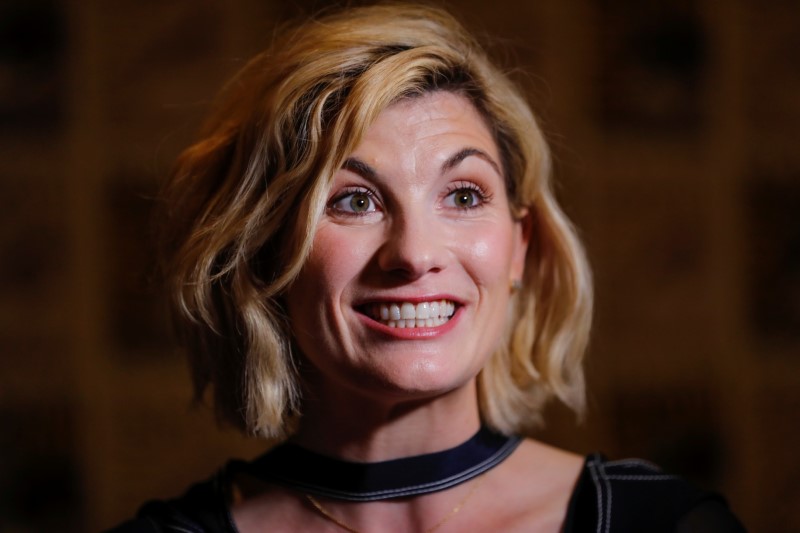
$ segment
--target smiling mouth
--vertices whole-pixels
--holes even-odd
[[[392,328],[416,328],[441,326],[449,321],[455,312],[457,303],[449,300],[437,300],[433,301],[414,303],[406,302],[384,303],[373,303],[363,306],[362,312],[374,320]]]

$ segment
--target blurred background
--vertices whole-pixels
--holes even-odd
[[[563,409],[551,408],[541,438],[581,453],[600,450],[612,457],[644,456],[704,486],[722,490],[750,529],[762,532],[800,531],[800,423],[800,150],[800,6],[791,0],[675,0],[667,3],[626,0],[454,1],[448,6],[483,37],[528,92],[553,145],[561,199],[586,242],[597,283],[596,327],[589,357],[590,413],[582,425]],[[0,443],[0,531],[97,531],[132,515],[145,498],[177,496],[189,483],[208,476],[230,456],[253,457],[266,445],[217,428],[207,409],[192,409],[184,359],[171,338],[161,296],[153,284],[149,214],[158,185],[179,151],[189,143],[216,90],[245,60],[266,45],[276,24],[325,8],[324,1],[213,0],[1,0],[0,5]]]

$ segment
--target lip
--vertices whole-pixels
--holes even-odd
[[[449,300],[460,306],[465,305],[462,300],[450,294],[440,293],[427,295],[417,296],[389,295],[385,296],[368,298],[356,301],[352,307],[358,308],[369,304],[380,303],[386,303],[386,304],[407,302],[416,304],[421,302],[425,302],[441,300]]]
[[[357,312],[358,319],[369,328],[383,334],[394,338],[411,340],[416,339],[437,337],[445,334],[452,330],[457,324],[462,314],[464,307],[459,305],[452,317],[445,323],[440,326],[432,327],[394,328],[385,325],[360,312]]]
[[[393,338],[410,340],[437,337],[445,334],[452,330],[460,320],[464,306],[461,301],[449,295],[438,294],[433,296],[401,297],[384,297],[365,300],[354,307],[357,317],[367,327],[382,334]],[[399,328],[392,328],[372,318],[360,310],[362,306],[374,303],[395,303],[402,302],[417,303],[436,300],[449,300],[456,304],[455,312],[447,322],[439,326],[429,327]]]

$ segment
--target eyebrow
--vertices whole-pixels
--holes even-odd
[[[373,182],[377,180],[378,175],[375,169],[374,169],[366,163],[354,157],[350,157],[345,160],[342,166],[343,169],[356,173]]]
[[[446,160],[442,166],[442,174],[454,168],[458,165],[465,159],[471,156],[477,156],[490,164],[497,174],[502,177],[503,175],[499,167],[490,155],[480,149],[468,147],[469,148],[464,148]]]
[[[502,178],[502,173],[499,167],[492,157],[485,152],[479,149],[470,147],[462,149],[450,157],[442,164],[441,173],[444,174],[459,165],[462,161],[471,156],[476,156],[486,161]],[[375,181],[378,177],[377,171],[365,162],[355,157],[349,157],[343,163],[342,168],[360,175],[368,180]]]

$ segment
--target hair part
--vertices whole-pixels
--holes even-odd
[[[268,49],[254,58],[225,86],[197,142],[182,153],[163,192],[163,251],[165,274],[177,325],[188,350],[196,398],[201,398],[210,387],[218,417],[248,432],[275,439],[287,437],[301,413],[302,405],[289,322],[281,300],[306,261],[318,221],[324,210],[331,179],[380,113],[394,102],[441,89],[466,96],[486,120],[500,151],[513,215],[531,214],[531,234],[523,286],[512,301],[507,340],[479,374],[479,403],[485,423],[505,433],[527,433],[539,422],[543,404],[554,396],[580,413],[584,407],[584,383],[581,362],[588,338],[592,303],[591,281],[583,250],[570,223],[559,208],[552,193],[550,153],[541,131],[525,99],[456,20],[440,9],[406,5],[383,5],[351,9],[306,23],[287,32]]]

